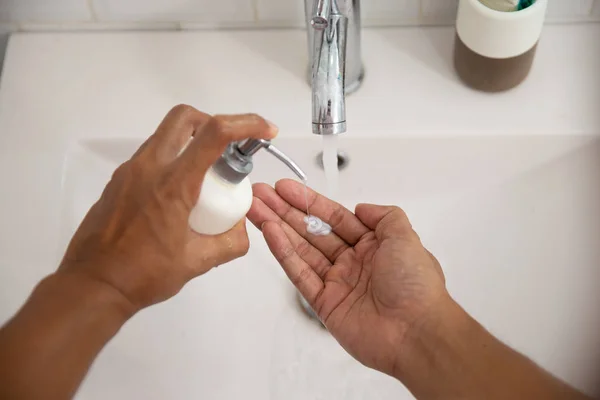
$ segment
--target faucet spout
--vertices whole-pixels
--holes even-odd
[[[305,0],[308,26],[312,95],[312,132],[319,135],[336,135],[346,131],[346,115],[345,94],[357,89],[362,81],[363,75],[362,63],[360,57],[360,23],[359,0]]]
[[[336,4],[337,0],[318,0],[316,9],[321,12],[315,15],[310,23],[315,31],[313,38],[314,53],[312,61],[312,123],[313,133],[321,135],[339,134],[346,131],[345,94],[344,90],[345,76],[346,39],[348,19],[340,13]],[[324,3],[329,9],[319,8]]]

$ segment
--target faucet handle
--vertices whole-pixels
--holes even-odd
[[[323,30],[328,27],[328,21],[331,9],[331,0],[314,0],[313,16],[311,20],[311,26],[316,29]]]

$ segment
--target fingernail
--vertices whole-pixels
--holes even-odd
[[[266,224],[266,221],[262,223],[260,228],[261,232]]]
[[[272,122],[268,120],[265,120],[269,126],[271,131],[272,132],[276,134],[279,132],[279,128]]]

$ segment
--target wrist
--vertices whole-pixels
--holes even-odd
[[[405,353],[394,376],[398,379],[418,398],[509,398],[510,396],[496,396],[499,388],[489,382],[489,377],[499,377],[499,370],[510,371],[514,368],[508,365],[505,348],[476,321],[453,300],[448,295],[448,300],[441,305],[409,335]]]
[[[120,298],[120,294],[101,282],[95,281],[76,271],[70,272],[61,271],[48,276],[39,283],[21,309],[0,331],[0,351],[2,355],[0,365],[0,398],[71,398],[97,354],[114,336],[133,313],[131,307]]]
[[[427,316],[413,326],[407,333],[405,341],[398,354],[394,376],[410,388],[411,383],[417,380],[421,380],[426,376],[434,377],[435,373],[447,367],[456,367],[455,360],[451,360],[457,342],[471,336],[473,331],[477,330],[479,326],[449,295],[445,295]]]
[[[97,317],[105,319],[108,324],[118,326],[122,325],[130,318],[134,315],[137,310],[129,300],[119,291],[111,285],[79,271],[65,270],[60,270],[45,278],[39,285],[35,292],[44,292],[49,296],[55,297],[57,301],[76,304],[82,312],[94,313]]]
[[[408,333],[401,357],[397,358],[396,368],[394,376],[408,388],[416,398],[436,399],[440,398],[459,399],[505,399],[509,398],[530,399],[572,399],[585,397],[565,384],[557,380],[537,366],[531,361],[503,344],[488,332],[448,296],[448,300],[443,302],[435,311]]]

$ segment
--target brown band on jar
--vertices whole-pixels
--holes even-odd
[[[518,56],[500,59],[483,56],[470,49],[460,38],[456,33],[455,41],[454,60],[455,68],[460,78],[465,84],[475,89],[487,92],[499,92],[511,89],[520,84],[528,75],[532,66],[537,47],[537,43],[529,50]]]

